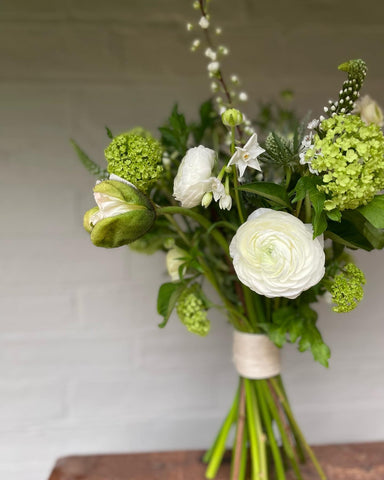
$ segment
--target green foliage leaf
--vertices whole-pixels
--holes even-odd
[[[362,206],[357,209],[375,228],[382,229],[384,228],[384,195],[379,195],[374,197],[374,198],[371,202],[364,206]]]
[[[76,153],[79,159],[86,169],[92,174],[99,178],[105,178],[109,175],[106,169],[104,169],[92,160],[90,158],[79,146],[72,138],[70,141],[73,146]]]
[[[108,137],[112,140],[114,139],[114,137],[111,130],[110,131],[109,127],[105,126],[106,132]]]
[[[384,230],[376,228],[357,210],[347,210],[343,212],[343,216],[342,218],[347,220],[355,227],[357,231],[361,233],[375,249],[382,249],[384,246]]]
[[[316,326],[317,314],[308,304],[295,304],[276,310],[273,314],[272,323],[267,323],[262,325],[268,334],[270,339],[280,348],[288,341],[292,343],[298,342],[298,348],[300,352],[310,350],[315,360],[327,368],[330,355],[330,349],[324,342],[320,333]]]
[[[159,326],[161,328],[165,327],[173,310],[175,307],[178,299],[186,287],[185,283],[175,282],[168,282],[161,285],[158,293],[157,304],[157,310],[160,315],[164,317],[163,322],[160,323]]]
[[[327,219],[326,215],[324,211],[320,212],[321,213],[315,212],[315,213],[312,220],[313,228],[313,237],[315,238],[322,234],[327,228]]]
[[[341,211],[338,209],[334,209],[330,211],[327,211],[326,213],[328,218],[333,221],[338,222],[340,222],[342,217]]]
[[[313,176],[306,176],[299,179],[293,191],[295,195],[293,202],[304,200],[307,195],[313,207],[314,213],[313,211],[312,222],[314,230],[314,238],[322,234],[327,228],[327,216],[324,210],[325,194],[319,191],[317,186],[323,182],[320,178]]]
[[[325,237],[330,239],[337,243],[338,243],[352,249],[362,249],[370,252],[373,248],[370,242],[366,239],[364,235],[360,233],[352,223],[343,218],[340,223],[336,222],[328,222],[328,226],[325,233]]]
[[[289,199],[286,189],[281,185],[273,183],[267,182],[256,182],[243,185],[237,188],[241,191],[252,193],[259,195],[264,198],[272,202],[290,209],[292,208]]]
[[[159,128],[162,137],[161,140],[162,144],[178,152],[183,156],[187,149],[187,143],[190,131],[189,127],[187,126],[186,121],[184,115],[178,112],[178,105],[176,104],[173,109],[166,125]]]

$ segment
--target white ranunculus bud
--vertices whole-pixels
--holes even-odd
[[[230,244],[230,252],[236,273],[240,281],[254,291],[269,298],[282,297],[293,299],[297,297],[304,291],[317,284],[325,274],[325,258],[322,241],[319,237],[313,240],[312,225],[305,223],[288,213],[265,208],[259,208],[250,215],[245,223],[240,226]]]
[[[384,120],[383,113],[381,109],[378,105],[369,95],[365,95],[357,101],[353,113],[358,113],[363,121],[367,124],[371,124],[372,123],[377,125],[381,127],[384,125]]]
[[[174,182],[174,197],[180,202],[183,207],[192,208],[200,204],[205,193],[211,190],[211,186],[212,170],[214,166],[216,153],[214,151],[203,146],[198,146],[188,150],[181,162],[176,176]]]
[[[180,278],[179,270],[182,264],[185,263],[186,252],[182,249],[178,247],[174,247],[167,252],[166,259],[166,264],[168,273],[173,281],[178,281]],[[184,267],[183,272],[186,271]]]

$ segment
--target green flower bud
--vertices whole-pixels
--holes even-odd
[[[181,321],[190,332],[202,336],[206,336],[210,330],[210,322],[207,318],[206,307],[202,295],[201,288],[197,283],[188,288],[180,295],[177,306],[177,313]]]
[[[139,189],[145,192],[149,190],[160,177],[163,173],[162,158],[162,148],[159,142],[144,130],[135,128],[132,132],[125,133],[115,137],[105,151],[105,156],[108,163],[108,172],[116,175],[132,183]]]
[[[94,196],[98,207],[92,209],[85,214],[84,221],[84,226],[91,234],[91,240],[97,246],[108,248],[113,248],[128,244],[136,240],[145,234],[152,226],[156,216],[154,207],[149,199],[135,187],[122,182],[110,180],[106,180],[97,184],[94,189]]]
[[[233,108],[229,109],[227,109],[222,115],[222,120],[223,124],[229,127],[235,127],[239,125],[243,122],[243,117],[242,113],[238,110]]]
[[[333,283],[330,289],[333,303],[335,303],[333,310],[338,313],[345,313],[354,309],[362,299],[364,294],[363,285],[365,285],[366,281],[364,274],[356,265],[351,263],[346,265],[341,273],[335,276]]]

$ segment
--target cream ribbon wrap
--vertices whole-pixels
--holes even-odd
[[[240,376],[251,379],[263,379],[272,377],[277,375],[281,372],[280,354],[280,350],[265,334],[256,334],[240,332],[235,330],[233,341],[233,359],[236,369]]]

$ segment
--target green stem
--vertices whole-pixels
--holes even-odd
[[[265,426],[274,462],[275,471],[276,471],[277,480],[284,480],[286,479],[283,462],[281,457],[279,448],[277,443],[275,437],[272,426],[272,420],[269,412],[267,407],[266,400],[264,397],[264,390],[263,388],[264,380],[256,380],[254,384],[258,397],[260,405],[261,411]]]
[[[304,448],[300,438],[297,433],[290,421],[288,420],[289,421],[292,431],[293,435],[295,439],[296,444],[296,448],[299,459],[301,463],[304,463],[306,459],[305,457]],[[289,404],[289,400],[280,375],[276,377],[276,378],[282,393],[284,396],[287,403]]]
[[[246,405],[245,404],[245,388],[243,379],[240,377],[240,382],[239,390],[240,388],[237,422],[236,427],[236,431],[234,443],[232,451],[231,468],[231,473],[230,480],[239,480],[240,475],[242,468],[243,459],[244,455],[244,442],[245,412]]]
[[[233,423],[236,421],[239,398],[239,390],[238,390],[235,397],[233,404],[212,446],[206,453],[203,458],[203,462],[209,462],[207,468],[205,475],[206,479],[213,479],[216,475],[222,461],[222,459],[226,449],[226,441]]]
[[[258,432],[256,426],[256,417],[255,413],[257,409],[257,405],[254,391],[252,387],[251,381],[248,379],[244,379],[246,395],[246,403],[247,423],[249,434],[250,454],[251,458],[252,474],[252,480],[259,480],[262,470],[262,462],[260,456],[259,444],[260,438],[258,438]]]
[[[303,480],[300,471],[298,463],[296,460],[294,450],[289,440],[287,433],[285,429],[276,404],[268,385],[266,381],[261,384],[263,390],[264,396],[268,407],[272,417],[276,424],[280,433],[281,439],[283,446],[285,452],[289,460],[296,475],[297,479]]]
[[[305,199],[305,223],[311,223],[312,213],[311,207],[311,203],[310,198],[308,193],[307,192]]]
[[[201,226],[207,230],[211,229],[212,223],[208,220],[202,215],[196,212],[192,209],[185,208],[176,206],[169,206],[167,207],[157,207],[156,211],[158,215],[172,215],[177,214],[186,216],[191,218],[198,222]],[[212,235],[216,241],[223,249],[229,257],[229,250],[228,243],[224,236],[217,230],[213,230]]]
[[[280,388],[276,379],[270,379],[270,383],[278,396],[280,401],[284,408],[287,416],[293,428],[297,433],[313,464],[321,480],[327,480],[326,476],[319,463],[313,451],[306,441],[306,440],[297,423],[294,417],[289,404]]]

